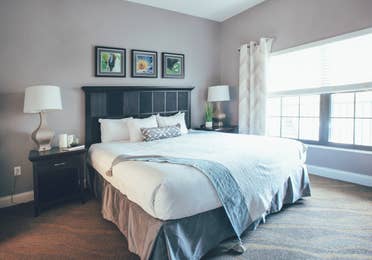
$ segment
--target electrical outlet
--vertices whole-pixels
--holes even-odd
[[[18,166],[14,167],[14,176],[20,176],[21,174],[21,166]]]

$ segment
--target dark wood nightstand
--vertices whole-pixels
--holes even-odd
[[[29,152],[29,159],[33,164],[34,199],[34,215],[38,216],[41,210],[52,206],[58,203],[78,198],[84,203],[84,179],[85,171],[86,149],[82,149],[73,151],[64,151],[57,148],[53,148],[48,151],[40,152],[33,150]]]
[[[195,130],[212,131],[218,132],[231,133],[238,133],[238,126],[231,126],[227,125],[222,127],[215,127],[215,126],[212,128],[206,128],[205,125],[202,125],[198,128],[192,128]]]

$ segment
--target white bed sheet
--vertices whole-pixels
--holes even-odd
[[[207,177],[201,172],[193,167],[164,163],[143,162],[135,161],[122,162],[113,167],[111,177],[105,174],[110,168],[114,159],[120,154],[137,155],[149,155],[149,151],[154,151],[154,154],[160,154],[156,147],[162,142],[162,147],[166,143],[169,150],[163,153],[167,154],[180,144],[193,142],[193,133],[179,137],[151,142],[126,143],[122,142],[93,144],[89,150],[89,160],[92,166],[109,182],[129,199],[143,208],[147,213],[156,218],[163,220],[177,219],[190,216],[220,207],[222,207],[215,190]],[[301,143],[293,140],[286,139],[218,133],[209,133],[203,134],[197,133],[198,141],[216,138],[226,140],[226,145],[229,145],[229,140],[247,142],[247,154],[259,153],[267,149],[264,156],[275,163],[279,160],[288,160],[293,168],[301,165],[305,162],[306,154],[306,149]],[[174,151],[174,157],[181,154],[192,159],[192,151]],[[215,147],[206,141],[211,152],[220,149],[223,153],[222,147]]]
[[[112,177],[105,174],[110,167],[113,161],[117,156],[126,152],[125,146],[129,143],[118,143],[102,143],[92,145],[89,151],[89,159],[91,164],[104,178],[129,199],[143,208],[147,213],[156,218],[163,220],[177,219],[193,215],[220,207],[222,207],[215,190],[207,177],[197,169],[188,166],[171,164],[163,164],[148,162],[140,162],[132,161],[119,164],[114,167]]]

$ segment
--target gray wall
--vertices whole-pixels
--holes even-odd
[[[321,146],[309,146],[308,151],[307,163],[310,165],[329,168],[355,173],[372,176],[372,153],[368,151],[363,151],[342,149],[332,148]]]
[[[223,22],[221,26],[221,83],[231,85],[235,98],[237,93],[239,66],[239,54],[238,49],[242,44],[252,40],[257,40],[261,37],[274,37],[272,52],[335,36],[362,29],[372,26],[372,0],[268,0],[250,9]],[[230,105],[230,116],[235,124],[238,117],[238,107],[236,99]]]
[[[238,47],[251,40],[257,40],[261,37],[276,37],[273,46],[273,52],[281,50],[362,29],[372,27],[372,0],[269,0],[248,10],[223,22],[221,26],[221,83],[230,85],[233,93],[234,101],[229,103],[229,116],[234,124],[238,122],[238,109],[237,96],[239,57]],[[325,149],[314,146],[309,148],[308,155],[308,164],[331,168],[363,174],[372,175],[372,153],[359,153],[342,150]]]
[[[195,86],[192,97],[192,125],[199,125],[203,120],[203,105],[206,95],[206,87],[220,82],[219,68],[213,65],[218,64],[219,58],[218,45],[220,24],[216,22],[131,3],[121,0],[0,0],[0,150],[0,197],[11,193],[13,181],[13,166],[22,165],[22,176],[17,177],[16,193],[32,190],[32,170],[27,158],[29,150],[34,147],[29,134],[38,126],[38,115],[22,114],[24,88],[33,84],[54,84],[62,87],[63,111],[47,113],[49,126],[58,134],[64,132],[76,134],[83,138],[84,125],[83,116],[84,99],[80,87],[84,85],[151,85],[174,86]],[[127,48],[127,52],[134,48],[149,50],[164,51],[185,53],[186,63],[186,75],[184,80],[174,79],[134,79],[129,77],[129,55],[127,55],[127,78],[94,78],[94,45],[112,46]]]

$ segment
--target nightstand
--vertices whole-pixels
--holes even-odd
[[[206,128],[205,125],[202,125],[198,128],[192,128],[195,130],[212,131],[218,132],[231,133],[238,133],[238,126],[228,126],[228,125],[221,127]]]
[[[48,151],[40,152],[33,150],[29,152],[29,159],[33,164],[34,201],[34,215],[38,216],[41,210],[65,201],[79,198],[83,204],[84,202],[84,184],[86,149],[82,149],[73,151],[64,151],[57,148],[53,148]]]

